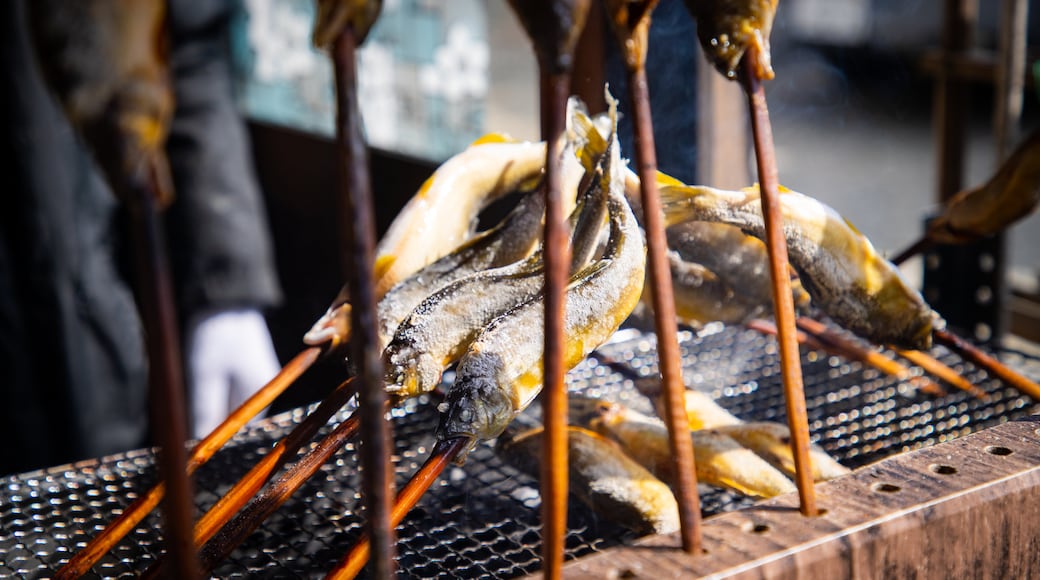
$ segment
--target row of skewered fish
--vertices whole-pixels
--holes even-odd
[[[571,396],[568,435],[570,491],[603,517],[639,532],[668,533],[678,530],[678,511],[671,489],[675,481],[666,425],[661,419],[641,413],[620,403]],[[745,422],[728,412],[703,393],[690,390],[686,399],[698,481],[754,497],[766,498],[796,491],[790,478],[795,472],[788,426],[773,422]],[[535,427],[504,436],[495,447],[504,459],[537,478],[543,428]],[[836,478],[850,471],[819,448],[812,446],[813,479],[818,482]]]
[[[401,213],[377,249],[375,271],[378,321],[388,390],[397,401],[436,388],[445,369],[455,364],[457,377],[447,394],[439,438],[465,438],[470,445],[499,436],[514,417],[530,404],[541,387],[543,257],[538,246],[545,207],[540,187],[547,145],[517,142],[492,134],[442,165]],[[639,180],[623,163],[614,132],[614,115],[592,120],[572,103],[564,150],[564,190],[569,196],[572,257],[566,303],[566,365],[573,366],[612,334],[641,300],[645,250],[638,223]],[[804,309],[814,306],[845,327],[874,342],[923,349],[942,322],[869,242],[831,209],[806,196],[784,190],[781,199],[794,279],[795,302]],[[685,185],[660,174],[679,318],[694,326],[711,321],[742,323],[769,313],[771,305],[758,189],[735,192]],[[663,423],[610,402],[576,400],[572,408],[571,472],[588,501],[609,511],[635,510],[631,521],[647,522],[650,530],[665,531],[676,527],[675,502],[657,476],[669,478]],[[161,75],[132,75],[132,71],[160,72],[159,43],[150,43],[158,18],[153,11],[142,22],[114,19],[123,34],[101,38],[133,38],[150,50],[114,51],[104,42],[94,49],[112,52],[109,61],[132,66],[106,68],[130,79],[89,79],[79,84],[136,89],[89,94],[57,86],[71,116],[100,150],[113,136],[95,129],[97,119],[123,129],[114,157],[99,159],[111,175],[147,171],[162,184],[165,168],[153,153],[163,137],[170,106]],[[785,426],[768,423],[742,423],[705,396],[690,390],[686,400],[700,479],[761,497],[791,491],[791,462]],[[988,185],[957,198],[929,234],[936,239],[960,239],[997,229],[1031,211],[1037,203],[1035,138]],[[688,2],[712,63],[731,79],[750,46],[758,78],[772,78],[767,40],[777,0]],[[346,24],[362,39],[378,13],[378,3],[320,1],[315,42],[327,48]],[[338,347],[350,337],[350,296],[344,291],[304,339],[308,344]],[[487,232],[475,232],[476,216],[485,205],[519,190],[517,208],[501,223]],[[537,455],[538,430],[505,439],[501,448],[516,457]],[[816,450],[814,478],[827,479],[844,470]],[[633,15],[654,3],[636,9],[615,1],[613,15]],[[43,60],[53,78],[69,77],[56,60]],[[638,448],[641,466],[619,451],[618,445]],[[48,29],[37,35],[46,45]]]
[[[448,365],[456,364],[457,378],[448,394],[440,438],[465,437],[472,442],[496,437],[541,387],[541,293],[544,267],[538,245],[545,202],[537,188],[544,167],[546,146],[491,136],[444,164],[404,210],[379,247],[375,273],[381,301],[377,312],[389,391],[398,399],[430,391]],[[64,7],[84,14],[63,21],[40,16],[61,13],[54,2],[31,2],[42,65],[73,120],[91,142],[106,173],[118,186],[126,177],[153,180],[160,206],[172,195],[161,150],[172,107],[160,37],[161,2],[141,2],[126,6],[95,0]],[[565,191],[571,194],[573,259],[567,297],[567,364],[572,366],[612,333],[638,303],[644,283],[643,243],[632,207],[638,192],[638,178],[623,166],[609,116],[600,135],[575,106],[565,152]],[[876,342],[924,348],[941,321],[862,237],[836,214],[809,198],[786,191],[782,197],[792,261],[797,272],[796,299],[803,309],[813,304],[844,326]],[[662,177],[679,317],[693,325],[715,320],[738,324],[770,311],[764,245],[746,234],[763,235],[756,190],[730,192],[684,185]],[[675,527],[674,502],[664,485],[625,463],[620,453],[602,451],[619,443],[639,446],[648,471],[667,479],[667,462],[652,459],[665,449],[662,424],[610,403],[576,401],[575,408],[571,433],[572,471],[587,482],[577,487],[609,510],[636,503],[636,514],[657,514],[650,527],[657,532]],[[702,479],[761,496],[788,491],[792,484],[760,458],[772,458],[781,470],[790,471],[782,425],[741,423],[692,390],[687,394]],[[958,197],[929,233],[935,239],[961,239],[997,229],[1036,206],[1035,138],[987,186]],[[767,40],[776,0],[689,2],[714,65],[732,78],[745,51],[752,46],[759,78],[771,77]],[[316,44],[329,47],[345,25],[362,39],[378,13],[378,3],[320,0]],[[313,344],[341,344],[348,338],[350,297],[343,293],[306,339]],[[518,190],[526,192],[511,215],[493,230],[476,235],[473,219],[485,204]],[[652,494],[627,493],[626,477],[658,491]],[[508,441],[517,451],[537,440],[536,432]],[[638,504],[647,495],[658,503]],[[816,469],[829,463],[817,456]]]
[[[378,311],[388,390],[398,400],[428,392],[439,384],[444,369],[456,364],[456,377],[441,406],[440,440],[464,436],[470,444],[498,437],[541,389],[543,263],[539,243],[544,197],[538,188],[545,152],[544,144],[518,143],[496,134],[483,138],[439,168],[404,209],[377,248]],[[640,217],[638,177],[622,162],[616,136],[616,105],[608,95],[612,112],[592,119],[574,98],[569,105],[563,162],[573,250],[567,298],[566,364],[571,368],[612,334],[636,306],[643,288],[645,248],[637,224]],[[865,237],[835,211],[811,197],[784,189],[781,200],[791,258],[795,304],[805,312],[813,306],[847,329],[875,343],[910,349],[929,348],[933,330],[943,328],[943,321]],[[756,185],[737,192],[687,185],[660,173],[658,179],[671,251],[670,260],[679,318],[694,327],[712,321],[743,323],[771,312],[763,221]],[[660,532],[674,530],[678,520],[668,486],[669,453],[665,423],[611,402],[579,400],[572,402],[570,431],[571,478],[578,497],[640,530]],[[794,470],[786,425],[743,422],[697,391],[687,391],[687,407],[695,449],[698,480],[764,498],[795,490],[787,475]],[[305,338],[310,344],[341,343],[349,337],[349,297],[343,292]],[[499,447],[508,457],[534,472],[542,431],[535,429],[504,438]],[[517,190],[522,192],[514,209],[499,225],[476,234],[476,217],[487,204]],[[812,449],[815,480],[831,479],[847,471],[819,448]]]
[[[533,400],[541,387],[543,262],[538,243],[545,197],[537,190],[545,144],[516,143],[497,135],[482,139],[438,169],[398,217],[377,249],[376,273],[381,294],[378,313],[388,393],[398,400],[432,391],[453,363],[457,373],[443,404],[439,438],[465,437],[472,444],[497,437]],[[635,308],[643,288],[645,246],[638,224],[637,177],[623,164],[614,130],[616,112],[593,118],[572,98],[564,151],[567,191],[571,192],[571,280],[567,289],[566,362],[572,368],[614,332]],[[785,190],[783,197],[794,266],[803,284],[795,286],[799,304],[813,303],[849,328],[879,342],[915,347],[927,346],[932,326],[942,322],[890,264],[880,258],[869,242],[836,213],[812,198]],[[674,252],[673,265],[681,316],[690,323],[714,321],[741,322],[768,311],[769,301],[764,245],[752,236],[763,234],[755,187],[739,192],[687,186],[661,174],[665,213]],[[784,473],[793,470],[784,425],[742,422],[692,390],[689,397],[699,479],[755,496],[772,496],[795,489]],[[571,441],[577,456],[571,468],[580,476],[583,464],[626,473],[630,468],[625,459],[605,459],[615,443],[640,449],[636,456],[650,461],[641,468],[668,480],[665,424],[606,402],[580,402],[573,408]],[[349,297],[343,292],[305,338],[310,344],[343,343],[349,335]],[[514,210],[495,227],[477,234],[473,225],[482,206],[517,189],[522,192]],[[844,469],[816,449],[817,476],[827,478]],[[537,433],[511,437],[506,449],[531,449]],[[665,518],[650,529],[666,530]],[[582,452],[598,459],[582,463]]]

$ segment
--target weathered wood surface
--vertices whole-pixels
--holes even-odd
[[[751,508],[710,518],[704,521],[704,554],[692,557],[679,550],[677,535],[642,538],[636,545],[614,549],[569,563],[563,570],[567,578],[884,578],[927,577],[1017,578],[1040,577],[1040,416],[1032,416],[949,442],[896,456],[857,470],[850,475],[818,486],[818,500],[826,513],[815,519],[798,515],[798,497],[792,494],[761,503]]]

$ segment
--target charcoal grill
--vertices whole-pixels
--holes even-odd
[[[812,439],[849,467],[860,467],[892,455],[946,441],[1036,412],[1033,402],[939,346],[932,353],[989,394],[985,401],[959,391],[940,398],[920,393],[911,385],[858,364],[816,351],[802,351]],[[464,466],[450,468],[400,527],[399,562],[403,576],[429,578],[512,578],[536,572],[539,566],[539,484],[498,457],[489,443],[475,449]],[[156,479],[154,457],[149,449],[5,478],[0,497],[0,576],[48,577]],[[222,577],[321,577],[361,533],[360,486],[353,443],[345,448],[220,566],[213,574]],[[680,337],[687,383],[711,394],[726,408],[745,419],[784,421],[784,403],[774,339],[743,328],[711,327],[698,335],[684,331]],[[628,328],[599,352],[632,368],[628,376],[589,358],[567,376],[572,392],[620,401],[648,412],[651,405],[632,388],[632,377],[657,373],[653,337]],[[264,420],[242,433],[196,473],[196,503],[200,511],[210,507],[260,456],[305,417],[305,408]],[[394,461],[399,485],[417,469],[432,446],[438,416],[436,395],[415,400],[393,413],[396,447]],[[124,577],[138,575],[162,554],[162,528],[156,512],[91,570],[94,577]],[[570,560],[633,542],[635,535],[593,513],[578,502],[571,502],[566,554]],[[734,494],[701,485],[705,516],[746,508],[754,503]],[[1040,357],[1004,348],[995,352],[1004,363],[1034,379],[1040,378]]]

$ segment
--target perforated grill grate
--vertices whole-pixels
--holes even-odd
[[[814,351],[802,353],[810,424],[814,441],[852,468],[898,452],[941,442],[1033,411],[1031,401],[940,347],[932,352],[990,395],[984,402],[958,390],[941,398],[919,393],[910,385],[855,363]],[[400,527],[399,559],[403,574],[414,577],[515,577],[539,569],[538,482],[503,462],[486,443],[473,452],[464,467],[450,467]],[[0,576],[47,577],[155,480],[153,458],[147,450],[0,480]],[[353,445],[347,446],[214,572],[218,577],[321,577],[345,552],[361,530],[359,483]],[[687,383],[707,392],[734,413],[746,419],[784,421],[784,407],[774,340],[752,331],[730,328],[699,336],[681,335]],[[268,420],[239,436],[196,474],[196,499],[200,511],[210,507],[270,446],[303,418],[302,410]],[[437,420],[436,401],[421,399],[394,413],[396,474],[400,485],[419,467],[431,447]],[[98,577],[134,576],[144,570],[161,552],[159,517],[154,513],[93,570]],[[578,502],[571,502],[567,543],[568,557],[576,557],[632,539],[631,533],[600,518]],[[649,403],[633,390],[631,378],[590,359],[569,374],[572,390],[649,409]],[[600,352],[632,368],[631,376],[656,373],[652,338],[627,330]],[[705,514],[743,507],[752,502],[730,493],[701,486]],[[1001,351],[1001,360],[1034,379],[1040,377],[1040,360],[1012,351]]]

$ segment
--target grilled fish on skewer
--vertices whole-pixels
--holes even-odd
[[[540,301],[531,301],[498,319],[477,338],[458,364],[455,382],[449,392],[438,435],[443,440],[458,437],[467,437],[473,446],[478,441],[496,437],[518,412],[527,407],[541,389],[543,344],[537,337],[542,327],[543,309]],[[612,143],[605,174],[611,176],[608,209],[610,216],[610,236],[604,256],[575,275],[567,289],[565,327],[567,340],[565,358],[568,368],[576,364],[612,334],[635,307],[642,289],[645,263],[645,247],[638,226],[622,194],[621,165],[616,140]]]
[[[531,40],[538,60],[541,72],[548,75],[555,75],[573,68],[573,55],[588,13],[590,0],[562,0],[555,2],[542,2],[526,0],[510,0],[509,3]]]
[[[1020,145],[1000,167],[994,176],[981,186],[962,191],[947,201],[942,213],[930,223],[925,235],[893,258],[893,263],[898,264],[938,243],[948,244],[967,243],[998,232],[1033,212],[1040,201],[1040,131],[1037,131]]]
[[[386,382],[391,393],[399,397],[411,397],[430,390],[438,384],[443,369],[461,356],[475,337],[494,320],[520,305],[536,297],[544,285],[544,263],[541,251],[520,262],[477,273],[445,286],[422,301],[398,328],[384,352],[387,372]],[[578,270],[591,258],[606,217],[606,200],[608,180],[602,176],[593,180],[592,187],[583,197],[572,217],[574,225],[571,272]]]
[[[528,256],[539,242],[545,198],[543,191],[536,191],[527,195],[499,225],[478,235],[451,253],[423,268],[395,286],[379,302],[379,315],[383,344],[388,344],[399,324],[427,297],[454,282],[475,273],[516,263]],[[583,105],[575,97],[568,102],[568,130],[562,154],[564,158],[577,157],[590,182],[607,148],[606,140],[589,141],[585,136],[587,129],[580,122],[586,118]],[[322,342],[323,320],[316,325],[312,339]],[[604,201],[596,201],[597,211],[605,215]],[[564,191],[568,204],[575,196],[569,191]],[[577,236],[583,247],[589,243],[584,236]],[[570,162],[567,166],[570,172],[577,172],[577,167]],[[580,255],[585,255],[592,247],[577,250]],[[593,219],[589,213],[583,213],[585,219]],[[573,219],[579,212],[572,212]],[[568,178],[568,184],[575,180]]]
[[[728,436],[711,430],[692,431],[697,481],[735,490],[746,495],[770,497],[796,491],[795,484],[763,459]],[[645,415],[616,403],[573,398],[571,405],[572,421],[617,441],[627,453],[654,474],[668,483],[674,480],[666,427],[659,419]]]
[[[771,65],[769,38],[779,0],[686,0],[687,8],[696,19],[698,36],[707,57],[719,71],[728,78],[735,78],[737,70],[748,48],[754,45],[758,54],[756,75],[761,79],[772,79],[774,75]]]
[[[695,389],[688,389],[685,393],[685,407],[691,431],[710,431],[728,436],[745,448],[749,449],[786,474],[794,475],[794,461],[790,446],[790,430],[785,424],[770,422],[746,422],[729,412],[708,395]],[[822,448],[812,445],[810,451],[814,481],[824,481],[843,475],[849,471],[826,453]],[[657,393],[660,389],[656,381],[637,381],[637,387],[646,396],[655,402],[657,413],[661,412],[661,403]],[[596,402],[578,403],[574,405],[577,415],[583,409],[586,416],[597,409]]]
[[[545,158],[545,143],[514,142],[501,135],[492,134],[482,138],[440,166],[399,213],[377,246],[375,263],[376,295],[381,299],[392,288],[427,265],[449,254],[472,237],[479,212],[487,204],[513,191],[530,189],[540,180]],[[350,336],[350,299],[347,288],[343,287],[328,309],[306,334],[305,343],[315,345],[330,342],[334,345],[344,343]],[[581,164],[565,155],[564,166],[564,192],[576,191],[582,175]],[[573,196],[565,200],[569,210],[573,208]],[[441,272],[452,271],[449,264]]]
[[[980,187],[963,191],[949,200],[943,212],[929,227],[927,237],[939,243],[959,243],[983,237],[1000,231],[1034,211],[1040,201],[1040,132],[1036,132],[1015,150],[992,178]]]
[[[568,463],[570,483],[569,490],[601,516],[640,533],[671,533],[679,528],[678,510],[675,498],[668,486],[623,452],[617,443],[586,429],[570,426],[568,430]],[[544,429],[539,427],[498,442],[496,449],[505,459],[536,478],[540,476],[539,462],[542,455]]]
[[[658,0],[607,0],[604,5],[613,31],[623,54],[626,66],[631,70],[644,68],[648,45],[649,30],[651,22],[650,16],[658,3]]]
[[[762,314],[769,306],[748,301],[730,286],[726,284],[713,272],[701,264],[684,261],[676,252],[669,252],[668,258],[673,285],[676,315],[678,320],[694,328],[699,328],[707,323],[715,321],[727,324],[738,324]],[[648,308],[653,308],[647,296],[643,296],[643,304]]]
[[[738,292],[740,296],[749,302],[763,305],[771,309],[772,299],[769,288],[768,257],[765,245],[760,239],[743,233],[739,228],[722,223],[700,222],[696,221],[673,225],[667,229],[669,247],[684,261],[702,265],[716,275],[724,284]],[[792,277],[791,284],[796,309],[808,306],[810,297],[797,279]]]
[[[173,189],[164,147],[173,111],[173,96],[168,74],[165,29],[165,3],[155,0],[129,2],[113,0],[84,0],[73,2],[53,0],[27,2],[37,56],[49,85],[55,90],[70,120],[84,135],[115,193],[125,201],[133,201],[131,193],[125,191],[128,176],[140,181],[154,180],[158,205],[165,206],[173,199]]]
[[[772,300],[769,292],[770,284],[766,261],[767,257],[764,244],[758,239],[744,234],[737,228],[723,224],[704,222],[691,222],[670,227],[667,232],[670,248],[669,261],[676,303],[676,314],[680,321],[695,328],[710,322],[721,322],[727,324],[742,324],[772,311]],[[802,308],[808,305],[810,298],[796,278],[791,285],[796,307]]]
[[[831,208],[808,196],[784,188],[780,198],[792,264],[816,305],[846,328],[875,342],[913,349],[926,349],[930,346],[933,327],[943,323],[903,278],[897,269],[879,255],[867,239]],[[695,220],[727,223],[757,237],[765,236],[757,186],[737,192],[698,186],[667,186],[662,189],[662,198],[667,220],[672,223]]]
[[[691,431],[712,431],[730,437],[742,446],[752,451],[785,473],[794,475],[794,465],[790,445],[790,432],[788,427],[780,423],[766,422],[746,422],[729,412],[708,395],[695,389],[686,389],[685,394],[685,408]],[[814,481],[822,481],[835,478],[848,472],[847,468],[843,467],[818,446],[810,446],[810,455],[812,459]],[[582,423],[588,425],[591,420],[612,410],[600,409],[598,405],[609,404],[591,399],[576,398],[572,406],[572,416],[582,419]],[[638,391],[654,402],[658,415],[663,411],[660,396],[660,383],[648,377],[633,381]]]
[[[794,459],[790,446],[790,429],[785,425],[773,422],[742,422],[738,424],[714,426],[710,431],[728,436],[744,447],[749,449],[772,465],[789,475],[795,475]],[[846,474],[851,471],[836,461],[821,448],[815,445],[809,447],[814,482],[826,481]]]
[[[420,270],[392,288],[380,301],[378,306],[381,337],[384,345],[389,344],[399,326],[423,300],[459,280],[488,270],[497,269],[524,261],[536,245],[540,235],[544,204],[544,194],[537,190],[526,194],[504,220],[491,229],[472,239],[456,250]]]

